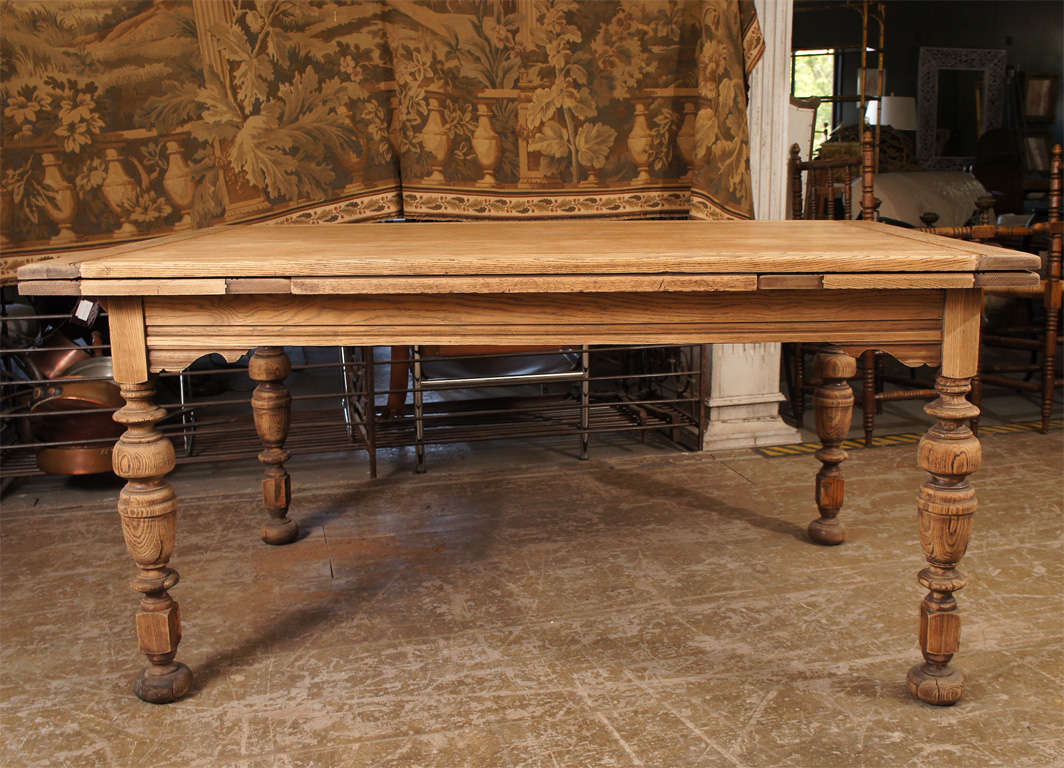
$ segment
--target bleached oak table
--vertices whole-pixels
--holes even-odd
[[[920,606],[919,641],[925,659],[906,676],[912,693],[931,704],[952,704],[961,696],[965,675],[949,663],[959,646],[960,619],[953,593],[966,584],[956,567],[965,551],[977,500],[967,478],[981,463],[980,445],[967,423],[979,410],[964,398],[977,369],[982,288],[1036,285],[1037,256],[867,222],[799,221],[777,222],[585,221],[223,227],[103,250],[85,251],[20,269],[20,291],[28,295],[83,295],[103,298],[108,308],[115,375],[126,403],[114,417],[127,428],[112,452],[115,472],[128,480],[117,500],[124,538],[138,569],[132,588],[143,594],[136,620],[139,644],[149,661],[134,690],[146,702],[171,702],[188,691],[193,674],[175,658],[181,634],[178,605],[168,592],[179,580],[169,562],[175,542],[177,499],[166,478],[176,462],[172,443],[155,428],[165,411],[153,404],[152,372],[180,370],[209,352],[235,360],[254,347],[249,376],[259,383],[252,396],[255,425],[263,443],[264,542],[281,545],[295,540],[299,526],[287,517],[291,493],[284,446],[291,402],[283,381],[291,369],[284,345],[322,345],[829,342],[832,346],[817,356],[816,426],[822,445],[814,489],[819,516],[807,529],[815,543],[839,544],[846,534],[837,516],[843,503],[842,444],[851,422],[856,356],[868,349],[881,349],[908,365],[941,365],[936,387],[940,397],[925,408],[937,420],[918,445],[918,463],[931,474],[918,493],[919,533],[928,565],[917,578],[928,591]]]

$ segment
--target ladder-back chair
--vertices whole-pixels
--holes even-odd
[[[1048,221],[1026,226],[1001,226],[993,222],[988,206],[984,206],[980,224],[959,227],[923,227],[922,231],[943,236],[994,244],[1013,244],[1015,240],[1036,237],[1048,237],[1048,247],[1040,285],[1019,289],[1015,288],[987,289],[987,294],[1041,299],[1044,309],[1043,324],[1033,333],[1018,332],[983,333],[982,347],[1012,348],[1040,354],[1040,361],[1025,365],[990,365],[981,360],[980,372],[973,385],[971,399],[978,405],[982,398],[982,387],[988,384],[1018,391],[1038,393],[1041,398],[1041,431],[1046,432],[1049,428],[1056,390],[1064,384],[1064,379],[1057,373],[1062,284],[1062,241],[1064,237],[1064,213],[1062,209],[1062,191],[1064,176],[1061,145],[1056,145],[1052,153]],[[1037,382],[1005,374],[1038,374]]]
[[[852,186],[855,179],[861,178],[861,196],[859,202],[862,219],[877,220],[877,202],[874,195],[874,144],[872,132],[866,129],[862,137],[860,158],[841,158],[801,160],[798,145],[792,146],[789,162],[789,195],[791,203],[791,219],[854,219]],[[789,390],[793,415],[800,426],[804,415],[806,391],[815,388],[816,382],[805,377],[805,355],[812,350],[809,345],[791,344],[785,357],[789,362]],[[871,442],[877,403],[877,389],[875,352],[870,350],[861,355],[858,377],[863,383],[862,403],[866,444]]]

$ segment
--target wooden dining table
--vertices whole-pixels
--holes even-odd
[[[181,630],[179,607],[170,592],[179,579],[170,562],[175,543],[178,500],[166,477],[176,464],[173,444],[155,426],[166,412],[154,403],[153,373],[182,370],[201,356],[217,352],[232,362],[253,349],[248,372],[258,384],[251,399],[256,429],[263,443],[263,542],[281,546],[297,539],[298,522],[288,517],[291,494],[284,445],[290,419],[287,346],[447,344],[679,344],[769,342],[823,342],[816,359],[815,422],[820,442],[814,497],[819,516],[807,528],[811,541],[830,546],[844,542],[842,465],[854,401],[849,382],[856,373],[856,356],[869,349],[882,350],[909,366],[938,366],[937,399],[924,409],[935,420],[917,447],[917,464],[929,473],[917,496],[919,536],[928,565],[916,577],[927,592],[920,604],[918,636],[923,660],[907,672],[913,695],[930,704],[953,704],[963,694],[964,674],[950,663],[959,646],[960,620],[954,593],[966,584],[957,566],[968,544],[977,499],[967,477],[981,465],[980,444],[968,425],[979,410],[965,398],[978,365],[982,289],[1036,285],[1038,256],[864,221],[568,221],[544,222],[405,223],[223,226],[103,249],[78,251],[19,270],[21,294],[96,297],[107,307],[115,377],[125,403],[113,417],[126,428],[113,450],[113,470],[128,481],[117,498],[123,536],[138,570],[131,585],[142,596],[135,623],[140,648],[149,662],[133,686],[138,697],[154,703],[174,702],[190,689],[192,672],[176,659]]]

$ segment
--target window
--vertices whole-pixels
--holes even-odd
[[[795,50],[792,59],[792,84],[791,95],[797,97],[819,97],[825,100],[818,107],[815,119],[815,130],[813,146],[814,152],[822,144],[834,123],[834,105],[837,52],[833,49]]]

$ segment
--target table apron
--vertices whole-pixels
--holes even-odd
[[[882,349],[911,365],[939,363],[946,290],[835,290],[795,291],[781,290],[759,292],[663,293],[383,295],[297,295],[143,296],[144,327],[150,371],[180,370],[200,356],[213,352],[234,360],[256,346],[314,346],[418,344],[592,344],[810,342],[830,342],[855,355],[866,349]]]

